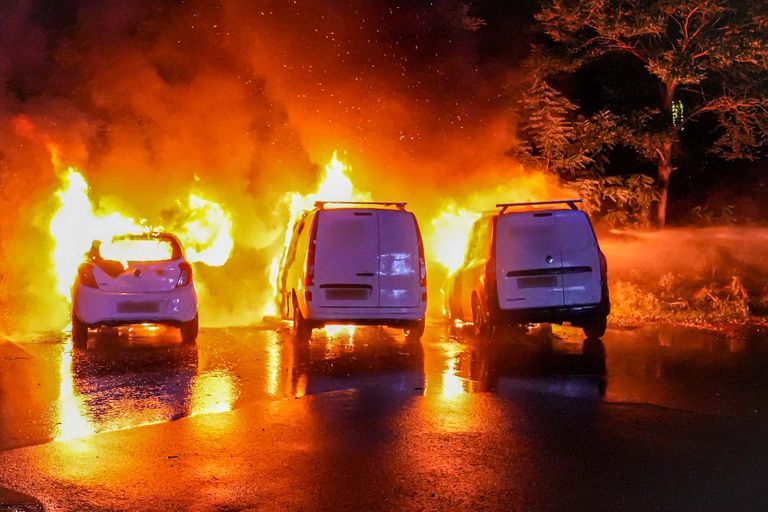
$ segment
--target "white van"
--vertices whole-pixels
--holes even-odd
[[[449,282],[447,290],[448,306],[451,318],[472,323],[478,335],[488,333],[498,324],[559,323],[568,322],[583,329],[588,338],[601,337],[605,333],[610,306],[607,279],[607,262],[600,249],[588,217],[575,206],[582,200],[572,200],[498,204],[498,210],[484,214],[475,222],[469,239],[464,263]],[[566,204],[570,209],[552,209],[555,204]]]
[[[309,341],[313,328],[332,324],[384,325],[403,328],[408,340],[418,340],[424,331],[427,296],[424,250],[418,224],[414,214],[405,210],[405,203],[349,202],[317,202],[314,209],[305,213],[294,225],[290,243],[284,256],[278,280],[278,307],[283,319],[293,318],[293,336],[298,341]]]

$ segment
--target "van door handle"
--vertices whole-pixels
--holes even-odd
[[[375,276],[375,273],[369,272],[360,272],[356,274],[356,275],[360,277],[371,277]]]

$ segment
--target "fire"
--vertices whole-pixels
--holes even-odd
[[[314,207],[316,201],[371,201],[371,194],[358,191],[354,186],[347,172],[351,168],[338,158],[338,154],[335,150],[331,159],[324,169],[322,177],[316,191],[305,195],[295,192],[287,193],[284,197],[283,202],[288,205],[290,216],[286,226],[282,254],[273,258],[270,268],[269,281],[274,292],[274,296],[277,297],[277,281],[282,259],[290,243],[292,228],[303,212],[310,210]],[[265,315],[275,315],[277,310],[273,302],[264,308]],[[355,331],[353,327],[348,327],[350,334]],[[339,327],[335,327],[334,332],[338,332]]]
[[[101,240],[105,258],[121,261],[152,260],[168,258],[168,248],[160,244],[153,245],[147,241],[121,241],[113,244],[113,238],[121,235],[146,233],[152,231],[169,231],[161,225],[150,225],[146,219],[134,219],[117,212],[103,212],[94,207],[89,196],[89,187],[83,175],[73,167],[68,167],[62,177],[63,185],[55,194],[60,204],[49,223],[49,231],[54,243],[52,256],[57,292],[70,301],[70,289],[83,258],[94,240]],[[212,266],[221,266],[227,261],[233,247],[231,215],[220,205],[192,192],[185,207],[180,201],[177,205],[184,213],[185,221],[173,230],[185,247],[188,260]],[[52,151],[54,164],[58,164],[58,154]]]
[[[450,204],[431,221],[432,228],[431,232],[426,238],[432,260],[445,266],[451,275],[460,267],[464,259],[466,246],[473,223],[479,218],[481,214],[458,207],[454,204]]]

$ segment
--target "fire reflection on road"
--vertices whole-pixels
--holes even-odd
[[[63,346],[58,364],[59,392],[57,403],[58,419],[52,437],[59,442],[84,438],[96,433],[114,431],[154,424],[190,416],[231,411],[240,393],[231,372],[221,369],[209,370],[198,363],[197,347],[179,346],[178,340],[170,339],[167,332],[160,329],[160,338],[148,341],[140,336],[159,331],[155,325],[145,331],[136,333],[133,327],[125,333],[107,333],[86,351],[73,351],[70,340]]]

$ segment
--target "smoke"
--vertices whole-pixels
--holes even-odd
[[[95,1],[11,0],[3,3],[0,25],[0,199],[5,214],[0,222],[0,303],[6,317],[0,323],[26,329],[60,327],[67,323],[67,304],[50,294],[52,281],[48,224],[56,206],[54,192],[60,184],[49,156],[55,146],[63,163],[81,168],[92,188],[91,196],[103,212],[114,208],[129,216],[160,222],[193,189],[225,206],[233,215],[235,247],[230,263],[221,268],[198,268],[205,323],[242,323],[259,319],[259,306],[270,297],[265,270],[282,243],[287,211],[281,200],[285,191],[307,192],[315,187],[320,170],[336,147],[345,150],[357,188],[372,191],[375,199],[409,201],[424,225],[449,197],[461,202],[467,187],[493,189],[518,177],[520,168],[503,155],[510,142],[505,90],[515,76],[501,60],[480,56],[483,33],[466,28],[467,6],[455,0],[444,0],[417,6],[400,6],[393,2],[354,1],[302,2],[268,1]]]

